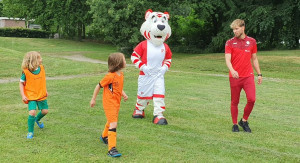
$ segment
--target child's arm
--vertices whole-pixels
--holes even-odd
[[[90,107],[94,107],[94,106],[96,103],[96,98],[101,88],[99,84],[97,84],[94,90],[93,96],[90,102]]]
[[[122,89],[122,95],[125,102],[127,101],[128,97],[124,91]]]
[[[26,103],[28,100],[24,93],[24,84],[25,83],[21,82],[19,84],[20,93],[22,97],[22,100]]]

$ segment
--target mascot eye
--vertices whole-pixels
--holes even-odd
[[[157,22],[157,18],[154,18],[153,21],[155,24]]]

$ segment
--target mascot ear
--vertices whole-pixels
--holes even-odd
[[[167,19],[171,18],[169,17],[169,13],[168,12],[164,12],[165,16],[166,14]]]
[[[164,13],[167,17],[169,21],[170,17],[170,16],[168,12],[164,12]]]
[[[146,21],[149,16],[153,11],[150,9],[148,9],[145,14],[145,19]]]

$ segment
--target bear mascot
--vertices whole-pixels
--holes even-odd
[[[164,75],[171,65],[172,52],[169,47],[165,42],[171,35],[171,29],[168,23],[169,16],[168,12],[160,13],[162,12],[154,12],[150,9],[146,11],[145,18],[146,21],[143,23],[140,29],[141,34],[145,37],[146,40],[142,41],[135,47],[131,57],[133,63],[140,71],[138,79],[138,85],[137,100],[135,108],[132,117],[135,118],[145,118],[144,110],[149,103],[150,100],[153,100],[154,109],[153,114],[153,123],[161,125],[168,125],[167,121],[163,114],[165,110],[165,104],[164,100],[165,96],[165,88]]]

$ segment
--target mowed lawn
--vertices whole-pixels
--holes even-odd
[[[130,99],[126,102],[122,101],[117,132],[117,147],[123,156],[119,158],[111,158],[107,156],[107,146],[100,142],[99,138],[106,121],[102,107],[102,90],[98,96],[95,108],[90,108],[89,103],[95,86],[107,71],[107,65],[103,64],[77,61],[63,58],[67,56],[83,56],[93,59],[106,61],[109,54],[118,50],[113,46],[86,42],[78,42],[65,40],[13,38],[0,37],[0,162],[300,162],[300,50],[280,51],[259,51],[258,55],[263,76],[263,85],[257,85],[257,100],[249,120],[249,124],[252,130],[251,134],[242,132],[236,133],[231,132],[232,123],[230,113],[230,91],[227,70],[224,59],[224,54],[173,54],[172,67],[165,77],[166,85],[166,110],[165,115],[170,125],[160,126],[152,124],[153,103],[151,103],[145,111],[146,119],[135,119],[131,118],[132,113],[135,106],[137,86],[138,70],[130,65],[124,70],[125,78],[124,88]],[[21,74],[21,68],[22,59],[25,53],[33,50],[41,52],[48,79],[47,82],[49,110],[49,114],[44,118],[45,128],[39,129],[35,126],[35,136],[33,140],[26,140],[28,111],[27,105],[23,104],[19,93],[18,80]],[[239,108],[239,118],[241,118],[246,100],[244,91],[242,91]],[[131,63],[129,56],[126,63]]]

